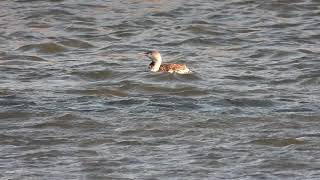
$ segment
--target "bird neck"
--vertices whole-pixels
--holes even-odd
[[[154,61],[150,64],[151,68],[151,71],[156,72],[158,71],[161,65],[162,61],[162,59],[160,58],[156,60],[152,60]]]

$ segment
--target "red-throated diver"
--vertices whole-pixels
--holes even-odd
[[[187,68],[188,67],[184,64],[162,64],[162,58],[160,54],[157,50],[152,50],[154,51],[148,51],[143,54],[148,57],[152,60],[152,61],[149,66],[149,70],[153,72],[165,72],[183,74],[187,74],[192,72]]]

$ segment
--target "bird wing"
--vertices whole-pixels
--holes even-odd
[[[173,71],[178,71],[183,70],[187,68],[185,64],[162,64],[159,69],[159,71],[167,72],[171,71],[175,72]]]

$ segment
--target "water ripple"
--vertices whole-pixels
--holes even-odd
[[[31,0],[0,1],[0,120],[0,178],[5,179],[319,179],[319,115],[320,109],[319,82],[320,78],[319,65],[319,1],[281,0],[264,1],[244,0],[218,1],[200,0],[190,1],[174,0],[95,1],[79,2],[68,0],[32,1]],[[138,53],[156,48],[161,52],[164,63],[185,63],[194,72],[190,74],[151,73],[147,68],[150,61]]]
[[[63,46],[53,42],[49,42],[47,43],[35,44],[31,44],[22,46],[17,49],[19,51],[35,51],[40,53],[51,54],[59,53],[68,51],[67,48],[66,48]]]

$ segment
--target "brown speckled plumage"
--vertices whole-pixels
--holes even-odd
[[[185,64],[162,64],[159,69],[158,71],[161,72],[175,72],[183,70],[187,68]],[[156,63],[152,62],[151,62],[149,66],[149,69],[151,69],[154,65]]]

